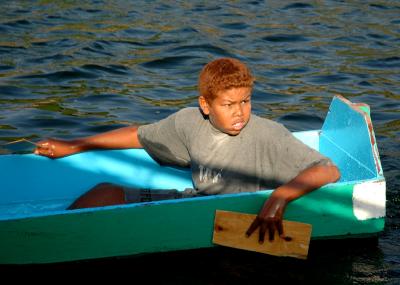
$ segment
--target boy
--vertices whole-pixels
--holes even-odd
[[[251,114],[251,95],[254,79],[246,65],[238,60],[230,58],[221,58],[208,63],[203,69],[199,77],[199,108],[185,108],[167,118],[153,124],[137,127],[130,126],[90,137],[67,141],[50,139],[39,143],[34,153],[54,158],[92,149],[107,148],[144,148],[158,163],[187,167],[191,167],[195,195],[207,195],[256,191],[264,189],[275,189],[246,233],[249,236],[259,227],[259,242],[263,243],[266,232],[272,241],[276,230],[283,237],[282,221],[286,205],[290,202],[326,184],[337,181],[340,176],[338,169],[330,160],[302,143],[280,124]],[[96,186],[73,203],[70,208],[79,208],[128,203],[132,202],[129,198],[132,194],[129,189],[108,183],[104,183]]]

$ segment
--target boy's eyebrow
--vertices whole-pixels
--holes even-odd
[[[223,102],[226,103],[233,103],[236,102],[229,99],[223,99]]]
[[[223,99],[222,101],[225,103],[232,103],[236,102],[236,101],[228,99]],[[249,94],[247,95],[241,99],[239,100],[242,101],[248,99],[251,97],[251,94]]]
[[[247,94],[249,95],[244,96],[241,101],[245,100],[250,99],[251,95],[252,94]]]
[[[250,98],[252,94],[251,93],[247,95],[243,98],[246,99]]]

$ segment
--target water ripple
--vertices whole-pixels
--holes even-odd
[[[305,42],[309,40],[305,37],[301,35],[291,34],[277,34],[275,35],[267,36],[262,38],[263,40],[276,43],[285,42]]]
[[[72,56],[60,54],[54,54],[56,55],[41,57],[37,58],[29,59],[26,60],[26,63],[33,64],[39,64],[52,63],[56,61],[63,61],[72,60],[73,58]]]
[[[204,52],[207,52],[214,55],[219,56],[232,57],[233,55],[226,50],[222,48],[209,44],[201,44],[197,45],[181,45],[181,46],[166,50],[170,53],[192,53],[196,54]]]
[[[165,69],[176,68],[180,66],[184,66],[190,61],[197,58],[198,57],[192,56],[173,56],[169,57],[165,57],[160,59],[158,59],[147,62],[141,64],[142,66],[147,68],[158,69],[160,68]]]
[[[309,77],[307,80],[308,82],[316,84],[334,84],[336,83],[345,81],[350,80],[350,77],[344,74],[335,74],[331,75],[320,75]]]
[[[219,27],[226,29],[239,30],[243,30],[249,27],[246,23],[240,22],[236,22],[238,23],[227,23],[219,25]]]
[[[283,8],[284,10],[295,9],[306,9],[313,8],[314,6],[310,4],[306,3],[298,2],[296,3],[290,4],[286,6]]]
[[[50,73],[44,74],[40,74],[28,75],[17,77],[17,79],[26,79],[31,80],[35,79],[42,80],[59,82],[66,81],[74,79],[91,79],[96,78],[99,76],[96,74],[91,72],[87,72],[80,70],[77,67],[76,69],[68,71],[61,71]]]
[[[396,56],[392,57],[384,58],[380,59],[368,60],[360,63],[360,64],[368,67],[372,68],[395,69],[399,69],[400,67],[400,57]]]
[[[101,66],[99,65],[93,64],[89,64],[81,67],[81,69],[87,70],[95,74],[98,72],[103,72],[111,74],[124,75],[130,74],[129,73],[129,69],[124,66],[118,65]]]

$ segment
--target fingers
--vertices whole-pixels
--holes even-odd
[[[54,150],[55,152],[55,146],[47,141],[43,141],[45,142],[41,142],[37,143],[37,146],[35,150],[34,151],[35,154],[45,156],[52,158],[55,156]]]
[[[282,220],[271,221],[267,220],[261,220],[258,216],[252,223],[246,232],[246,236],[248,237],[259,227],[259,231],[258,240],[260,244],[263,244],[265,240],[265,236],[268,230],[268,240],[272,242],[273,241],[274,241],[275,236],[275,232],[277,231],[280,237],[286,241],[288,241],[292,240],[292,238],[284,235]]]
[[[260,222],[258,216],[252,223],[246,232],[246,236],[249,237],[258,227]]]
[[[282,220],[279,219],[272,222],[268,223],[269,241],[273,241],[274,239],[275,233],[275,229],[277,230],[280,237],[284,237],[283,232],[283,227]]]
[[[275,224],[275,226],[277,230],[280,237],[284,236],[284,234],[282,220],[277,220]]]
[[[269,224],[268,230],[269,236],[269,241],[273,241],[274,239],[275,231],[275,227],[273,223]]]
[[[284,235],[283,225],[282,220],[279,219],[274,221],[266,220],[262,220],[261,218],[257,217],[256,218],[252,223],[246,232],[246,236],[249,237],[258,227],[259,229],[259,234],[258,238],[260,244],[263,244],[265,240],[265,236],[268,230],[268,238],[270,242],[274,241],[275,233],[277,231],[280,237],[286,241],[291,241],[292,239],[291,237],[287,236]]]
[[[246,232],[246,236],[249,237],[258,227],[259,229],[259,234],[258,238],[260,244],[264,243],[265,237],[265,235],[268,229],[269,237],[270,241],[274,240],[274,236],[275,230],[274,223],[260,219],[259,217],[256,217]]]
[[[260,225],[259,236],[259,242],[260,244],[264,243],[265,235],[267,229],[267,227],[269,232],[270,228],[269,228],[267,223],[265,223],[265,222]]]

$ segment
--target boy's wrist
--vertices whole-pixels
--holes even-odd
[[[286,203],[288,203],[295,199],[296,199],[296,189],[292,189],[291,187],[287,187],[286,185],[282,185],[275,189],[271,195],[271,199],[272,197],[275,199],[280,200]]]

